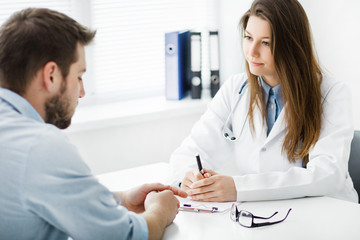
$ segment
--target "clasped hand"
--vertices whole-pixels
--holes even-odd
[[[169,225],[174,220],[179,208],[179,200],[174,196],[186,197],[187,195],[185,192],[177,188],[157,183],[152,184],[146,184],[129,190],[124,192],[117,192],[116,194],[120,197],[122,206],[126,207],[129,210],[137,213],[141,213],[146,221],[148,228],[148,240],[156,239],[160,239],[163,234],[165,227]]]
[[[119,196],[122,201],[122,205],[126,207],[129,210],[134,212],[139,213],[143,212],[145,209],[144,203],[150,193],[159,193],[159,195],[164,195],[167,191],[171,193],[167,198],[164,199],[168,199],[172,195],[177,195],[181,197],[185,197],[187,196],[185,192],[181,190],[171,186],[160,184],[162,183],[153,183],[151,184],[144,184],[140,186],[136,187],[124,192],[118,192],[114,193]],[[160,193],[160,192],[165,192],[161,194]],[[155,197],[151,197],[152,199]],[[173,199],[177,199],[175,198],[173,197]]]
[[[215,201],[219,202],[232,201],[236,201],[236,191],[235,184],[233,178],[229,176],[221,175],[209,169],[204,169],[205,174],[203,176],[198,169],[194,169],[194,170],[187,172],[182,182],[181,189],[186,192],[191,200],[202,201]]]

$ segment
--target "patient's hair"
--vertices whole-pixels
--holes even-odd
[[[0,27],[0,86],[11,90],[21,95],[24,93],[28,85],[35,75],[47,62],[52,61],[56,62],[60,69],[64,80],[68,74],[71,64],[77,61],[76,47],[78,42],[84,46],[88,44],[93,40],[95,33],[66,15],[59,12],[48,9],[40,8],[28,8],[14,14]]]
[[[308,154],[310,150],[316,143],[319,137],[321,126],[321,119],[323,110],[321,100],[321,91],[320,87],[322,79],[322,72],[316,57],[313,46],[311,32],[308,19],[304,10],[300,3],[296,0],[255,0],[252,4],[250,9],[243,15],[240,21],[240,26],[243,35],[247,25],[248,21],[251,16],[255,16],[267,21],[270,25],[271,29],[271,49],[274,59],[276,72],[280,81],[285,109],[285,118],[287,126],[287,132],[283,144],[283,151],[285,151],[290,162],[294,162],[298,159],[302,159],[305,166],[308,161]],[[246,61],[246,69],[249,80],[250,92],[249,120],[253,133],[254,129],[253,119],[254,117],[254,109],[257,107],[262,110],[263,119],[265,119],[266,110],[264,100],[263,90],[256,76],[250,73],[248,64]]]

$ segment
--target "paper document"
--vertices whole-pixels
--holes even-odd
[[[180,206],[179,210],[182,211],[196,212],[203,213],[201,212],[208,213],[222,213],[230,211],[233,202],[209,202],[193,201],[187,198],[180,198],[179,196]]]

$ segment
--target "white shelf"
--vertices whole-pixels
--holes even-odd
[[[179,101],[168,101],[163,97],[147,98],[136,100],[90,106],[79,107],[76,111],[73,117],[71,126],[64,131],[68,132],[74,132],[98,129],[107,127],[138,123],[138,122],[149,121],[159,119],[172,118],[180,116],[184,116],[197,113],[201,113],[205,111],[207,105],[211,99],[208,95],[203,93],[203,98],[198,100],[194,100],[189,97],[187,97]]]

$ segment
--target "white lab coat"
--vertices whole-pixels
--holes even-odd
[[[190,134],[172,155],[170,161],[173,171],[173,180],[180,182],[183,178],[186,171],[196,167],[195,154],[200,153],[204,168],[218,170],[230,162],[234,163],[233,176],[237,192],[237,201],[246,201],[284,199],[311,196],[320,196],[325,195],[354,202],[359,200],[348,172],[348,162],[351,142],[353,135],[353,124],[350,92],[342,82],[336,82],[325,77],[321,85],[323,109],[322,127],[318,141],[309,154],[309,162],[306,168],[303,168],[301,159],[294,163],[290,163],[287,158],[286,153],[282,151],[283,140],[286,133],[286,126],[284,118],[286,103],[268,136],[267,135],[267,126],[263,124],[260,109],[255,109],[254,116],[255,135],[251,134],[249,122],[247,117],[249,105],[249,87],[245,87],[238,104],[233,114],[232,125],[234,135],[239,137],[235,143],[225,138],[222,130],[225,122],[235,105],[239,97],[239,90],[247,78],[247,74],[239,74],[233,76],[225,82],[209,105],[207,110],[200,119],[193,127]]]

